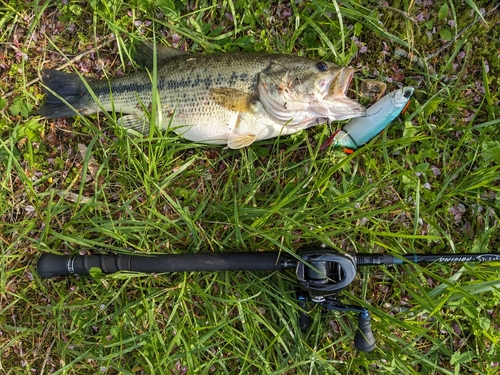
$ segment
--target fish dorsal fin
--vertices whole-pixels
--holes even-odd
[[[152,68],[154,59],[154,48],[153,43],[146,41],[142,40],[136,43],[136,49],[135,58],[137,63],[147,68]],[[169,59],[177,56],[188,55],[189,53],[185,51],[179,49],[166,46],[160,44],[156,44],[156,58],[159,65],[163,62]]]
[[[228,140],[228,147],[232,149],[239,149],[248,146],[254,142],[256,140],[257,136],[252,134],[241,134],[233,133],[229,135]]]
[[[254,106],[257,100],[255,96],[251,94],[237,89],[231,88],[213,88],[209,90],[211,99],[216,103],[227,109],[238,112],[254,112]]]

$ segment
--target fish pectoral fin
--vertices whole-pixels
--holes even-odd
[[[117,124],[127,129],[133,130],[138,132],[142,134],[149,134],[150,130],[150,124],[146,116],[140,116],[136,114],[132,114],[123,116],[117,120]]]
[[[209,90],[211,99],[216,103],[225,108],[233,111],[240,112],[253,112],[254,110],[257,99],[255,95],[237,89],[231,88],[213,88]]]
[[[257,136],[252,134],[241,134],[233,133],[229,135],[228,140],[228,147],[232,149],[239,149],[248,146],[254,142],[256,140]]]

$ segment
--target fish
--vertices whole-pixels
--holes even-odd
[[[232,149],[244,148],[257,141],[288,135],[325,122],[349,119],[366,115],[366,108],[346,95],[354,74],[354,68],[339,66],[330,62],[290,55],[236,52],[232,53],[195,54],[159,45],[154,48],[149,43],[142,43],[143,47],[138,49],[151,66],[156,55],[157,65],[156,87],[158,94],[158,107],[154,124],[162,130],[170,130],[191,141],[215,145],[225,145]],[[47,97],[44,104],[37,110],[40,116],[48,118],[66,117],[76,115],[88,115],[102,111],[114,112],[119,116],[117,123],[125,128],[149,135],[151,123],[150,114],[153,102],[153,88],[150,70],[142,71],[123,76],[100,80],[83,78],[79,75],[50,69],[42,70],[42,80]],[[150,56],[152,51],[156,52],[155,56]]]
[[[363,146],[383,130],[398,116],[405,111],[409,104],[414,91],[413,87],[408,86],[397,90],[392,91],[383,97],[367,109],[366,115],[362,117],[353,118],[337,132],[333,134],[325,144],[344,148],[344,150],[355,150]]]

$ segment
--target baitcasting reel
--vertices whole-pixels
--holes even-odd
[[[338,299],[339,293],[353,281],[356,275],[356,256],[352,254],[333,253],[330,249],[323,249],[316,247],[306,247],[299,249],[298,253],[302,258],[302,262],[298,262],[296,266],[296,275],[302,290],[297,292],[300,307],[306,311],[308,310],[308,300],[319,305],[326,310],[332,310],[346,312],[352,311],[358,313],[358,329],[354,338],[355,347],[360,351],[369,352],[375,348],[376,344],[371,328],[370,315],[367,309],[354,305],[346,305]],[[299,324],[302,331],[307,331],[310,325],[310,316],[304,312],[300,312]]]

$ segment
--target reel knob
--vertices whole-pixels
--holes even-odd
[[[369,311],[365,310],[359,314],[358,321],[358,329],[355,335],[354,340],[354,344],[356,348],[360,351],[366,352],[370,352],[376,347],[376,343],[371,328],[370,316]]]

